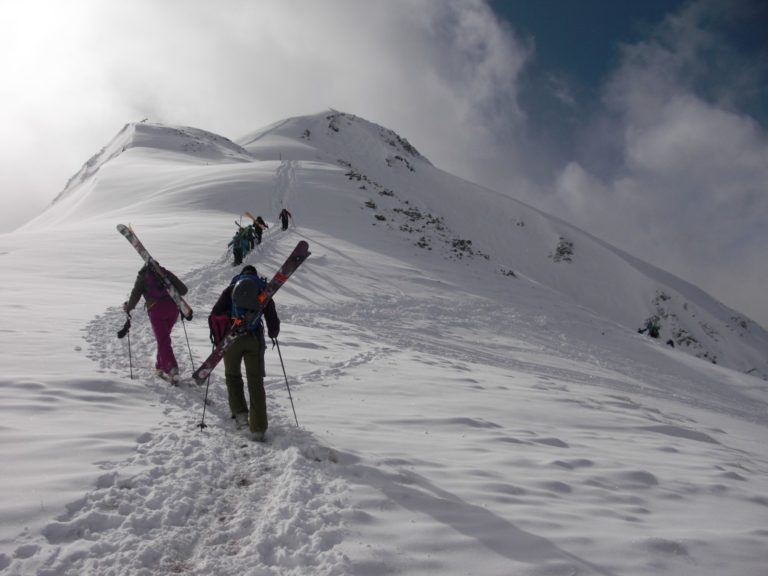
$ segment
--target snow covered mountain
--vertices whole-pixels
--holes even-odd
[[[27,229],[91,216],[107,202],[111,210],[132,207],[151,213],[165,209],[170,199],[177,210],[213,209],[240,215],[252,201],[248,182],[255,163],[280,161],[273,186],[283,195],[279,202],[292,204],[304,213],[305,199],[284,197],[308,191],[294,191],[297,171],[335,171],[346,225],[354,219],[390,231],[389,236],[455,261],[485,261],[482,276],[500,275],[538,283],[567,299],[631,330],[642,328],[652,318],[660,328],[659,341],[705,360],[768,380],[768,333],[761,326],[672,275],[651,266],[571,226],[511,198],[462,180],[434,167],[412,145],[392,131],[345,113],[331,112],[288,119],[241,138],[238,144],[203,130],[140,123],[127,125],[115,139],[81,169],[46,213],[28,225]],[[300,217],[309,225],[336,228],[337,202],[324,197],[312,198],[312,210]],[[132,156],[140,156],[147,162],[140,187],[124,175],[122,165],[133,171]],[[333,230],[341,239],[357,241],[358,229],[346,226]],[[376,241],[376,251],[386,252],[388,243]],[[274,212],[277,204],[259,209]],[[510,281],[509,292],[513,300],[514,281]],[[366,214],[361,220],[358,208]]]
[[[336,575],[517,574],[536,576],[565,574],[762,575],[768,559],[764,521],[768,497],[768,335],[763,328],[681,280],[508,196],[471,184],[435,167],[406,138],[362,118],[332,110],[281,121],[234,141],[203,130],[142,122],[128,125],[78,172],[48,209],[15,233],[0,236],[1,385],[0,574],[202,574]],[[251,445],[233,431],[220,367],[212,379],[204,431],[199,428],[205,391],[189,383],[172,389],[152,376],[154,344],[145,315],[134,313],[130,341],[114,337],[126,318],[120,309],[141,262],[114,227],[129,222],[156,258],[185,281],[196,318],[174,330],[174,346],[184,375],[211,349],[204,317],[234,272],[226,246],[245,210],[272,223],[262,246],[245,260],[270,275],[300,238],[309,242],[312,255],[277,297],[283,353],[302,428],[295,428],[280,363],[271,351],[266,358],[271,425],[268,445]],[[283,233],[273,222],[283,206],[293,213],[295,226]],[[661,326],[658,340],[636,332],[651,317]]]

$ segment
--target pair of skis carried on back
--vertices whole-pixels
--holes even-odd
[[[117,229],[131,244],[146,263],[163,283],[169,294],[178,307],[183,317],[187,320],[191,320],[193,316],[193,310],[176,289],[160,265],[155,261],[141,242],[131,228],[122,224],[118,224]]]
[[[256,315],[261,316],[264,308],[274,295],[310,254],[307,241],[301,240],[269,282],[266,287],[258,296],[259,308]],[[188,320],[192,320],[193,310],[184,300],[172,284],[161,268],[149,253],[132,230],[127,226],[120,224],[116,228],[131,244],[148,265],[153,269],[162,280],[172,298],[177,305],[183,317]],[[214,348],[208,357],[194,373],[193,377],[198,384],[204,383],[223,356],[226,351],[242,334],[230,328],[223,338]]]

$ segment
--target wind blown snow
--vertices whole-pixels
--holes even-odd
[[[0,236],[2,331],[0,565],[2,575],[378,575],[397,574],[763,576],[768,565],[768,335],[763,328],[695,288],[543,213],[437,169],[401,136],[364,120],[333,110],[274,123],[235,142],[194,128],[130,123],[76,174],[50,208],[17,232]],[[234,428],[220,366],[207,387],[197,387],[189,376],[211,349],[205,316],[235,272],[226,246],[245,210],[264,217],[271,225],[262,245],[244,260],[270,277],[299,239],[308,240],[312,254],[276,297],[287,383],[276,350],[267,352],[268,443],[253,443]],[[126,318],[121,310],[141,261],[114,226],[129,222],[156,260],[185,280],[196,318],[174,328],[174,347],[184,379],[178,389],[153,376],[155,343],[145,313],[135,311],[129,340],[115,337]],[[294,213],[294,226],[284,233],[274,221],[282,206]],[[659,340],[637,332],[650,317],[662,325]],[[288,382],[300,427],[295,425]]]

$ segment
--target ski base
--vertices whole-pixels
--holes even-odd
[[[192,320],[193,314],[193,310],[178,292],[169,279],[158,265],[138,238],[131,228],[122,224],[118,224],[116,228],[131,244],[145,262],[146,264],[150,266],[157,276],[161,279],[169,294],[176,304],[185,320]]]

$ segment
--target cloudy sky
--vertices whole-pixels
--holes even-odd
[[[282,118],[334,107],[392,128],[407,138],[436,165],[555,214],[632,253],[690,280],[768,327],[768,308],[763,295],[768,284],[768,55],[768,4],[760,0],[613,0],[507,0],[219,0],[133,0],[121,3],[98,0],[0,0],[0,195],[0,232],[11,230],[48,205],[79,167],[111,139],[125,123],[142,119],[200,127],[234,139]]]

